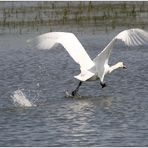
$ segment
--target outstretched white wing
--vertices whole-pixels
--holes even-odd
[[[28,41],[28,42],[32,44],[33,47],[35,47],[39,49],[46,49],[44,50],[50,49],[56,44],[58,43],[62,45],[64,45],[63,46],[74,60],[74,61],[80,65],[81,72],[82,71],[86,71],[95,65],[94,64],[94,63],[90,58],[82,45],[75,35],[73,33],[59,32],[51,32],[39,36],[33,39]]]
[[[93,60],[95,63],[98,74],[98,76],[102,77],[103,76],[105,71],[104,69],[105,69],[104,65],[108,64],[108,59],[109,61],[110,54],[113,48],[115,43],[119,40],[123,41],[125,45],[130,46],[131,46],[148,45],[148,32],[145,31],[141,29],[135,28],[137,29],[133,29],[125,30],[121,32],[111,40],[111,42],[105,47],[101,53],[97,55],[97,57]]]
[[[141,29],[137,28],[135,29],[131,29],[120,32],[115,38],[121,40],[126,44],[124,45],[131,46],[135,46],[144,45],[148,45],[148,32],[145,31]]]

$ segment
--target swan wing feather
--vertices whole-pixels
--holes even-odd
[[[94,63],[89,56],[80,42],[77,38],[73,33],[61,32],[49,32],[51,33],[46,33],[36,37],[30,40],[28,40],[29,44],[30,42],[32,47],[36,47],[38,49],[50,50],[51,48],[57,44],[61,44],[66,50],[68,52],[75,62],[79,64],[80,66],[81,71],[85,70],[85,71],[89,69],[94,66]]]
[[[115,38],[121,40],[126,44],[124,45],[131,46],[137,46],[144,45],[148,45],[148,32],[147,32],[143,30],[138,28],[134,28],[134,29],[125,30],[119,33]]]
[[[98,72],[98,76],[101,78],[104,77],[105,73],[106,73],[105,68],[106,65],[108,65],[108,61],[112,50],[114,48],[114,44],[119,40],[123,41],[124,44],[128,46],[133,46],[148,45],[148,32],[145,31],[141,29],[137,28],[133,29],[131,29],[125,30],[116,35],[111,41],[102,51],[102,52],[97,55],[93,60],[96,66],[96,71]]]

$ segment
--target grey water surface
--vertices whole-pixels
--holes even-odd
[[[79,67],[68,54],[62,46],[55,47],[50,51],[45,51],[33,49],[26,45],[26,40],[42,33],[53,31],[69,31],[75,33],[78,38],[92,59],[107,45],[116,34],[125,29],[136,27],[142,28],[148,31],[147,24],[147,2],[128,2],[122,3],[116,2],[113,4],[94,2],[83,3],[79,2],[75,3],[63,3],[37,2],[30,2],[30,4],[25,2],[1,2],[0,5],[0,100],[0,146],[76,146],[148,146],[148,47],[143,46],[141,47],[128,48],[120,44],[116,45],[116,49],[112,53],[109,63],[112,65],[119,61],[123,61],[127,67],[127,70],[119,69],[113,72],[112,74],[105,77],[106,86],[103,90],[98,81],[90,82],[84,82],[79,91],[81,98],[69,98],[65,97],[65,90],[71,91],[75,89],[79,82],[73,76],[79,74]],[[34,104],[32,107],[22,107],[14,103],[11,96],[18,89],[22,91],[30,102]]]
[[[79,91],[83,98],[65,98],[65,90],[72,91],[79,82],[72,77],[79,73],[79,66],[75,63],[64,49],[64,48],[60,46],[50,51],[43,51],[29,48],[25,46],[25,42],[29,35],[5,35],[1,36],[0,59],[0,112],[0,146],[148,146],[148,52],[146,47],[138,47],[128,49],[120,45],[113,52],[110,60],[110,64],[114,64],[120,60],[124,62],[128,68],[127,70],[120,69],[114,72],[105,78],[107,84],[106,88],[102,89],[98,81],[92,82],[84,82]],[[106,45],[119,30],[114,30],[113,32],[105,33],[101,32],[96,35],[89,34],[81,35],[77,34],[77,36],[86,49],[91,58],[95,57]],[[19,107],[14,105],[10,96],[16,89],[22,89],[26,94],[29,100],[34,102],[35,106],[28,108]]]

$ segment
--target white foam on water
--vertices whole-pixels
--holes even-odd
[[[21,92],[23,91],[19,89],[15,91],[14,91],[12,95],[11,96],[12,99],[15,105],[23,107],[28,107],[37,106],[34,104],[30,101],[29,100],[26,96],[25,93]]]

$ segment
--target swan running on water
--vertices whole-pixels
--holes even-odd
[[[41,35],[33,39],[27,41],[32,44],[32,46],[37,48],[40,49],[50,49],[56,44],[61,44],[67,51],[76,63],[78,63],[80,66],[81,73],[79,75],[75,76],[74,77],[80,81],[78,85],[74,91],[72,91],[71,95],[74,96],[78,93],[79,88],[82,84],[83,81],[91,81],[99,79],[101,84],[102,88],[106,86],[104,82],[104,78],[106,74],[110,74],[113,71],[119,68],[126,68],[126,66],[122,63],[124,62],[119,62],[111,67],[108,63],[108,62],[110,55],[111,52],[114,47],[114,44],[119,41],[123,41],[124,44],[128,46],[135,46],[144,45],[148,44],[148,33],[145,31],[141,29],[135,28],[137,29],[131,29],[125,30],[116,35],[107,46],[103,49],[101,53],[99,53],[92,61],[91,59],[80,42],[77,38],[73,33],[63,32],[52,32],[44,34]]]

